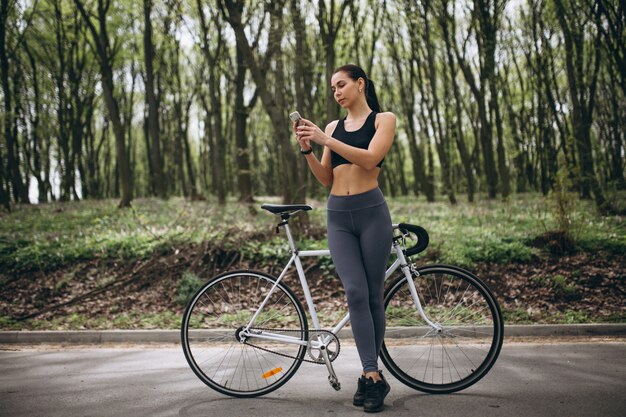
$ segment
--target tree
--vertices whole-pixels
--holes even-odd
[[[465,142],[462,123],[462,101],[461,92],[457,80],[457,66],[453,54],[451,39],[454,39],[456,31],[454,22],[451,19],[448,10],[448,0],[442,0],[439,5],[440,9],[437,14],[439,24],[441,28],[446,51],[447,67],[449,74],[449,78],[452,89],[454,100],[454,126],[452,135],[454,136],[467,183],[468,202],[473,202],[475,191],[475,180],[471,162],[471,158]]]
[[[117,50],[111,47],[107,27],[107,15],[110,5],[110,0],[98,0],[96,20],[99,26],[99,31],[92,21],[81,0],[74,0],[75,4],[86,23],[92,37],[93,44],[100,68],[104,99],[115,138],[117,167],[121,184],[121,198],[118,207],[130,207],[133,195],[130,165],[124,138],[124,132],[120,116],[118,100],[115,96],[113,72],[112,64]]]
[[[6,175],[4,172],[5,168],[0,165],[0,178],[7,176],[12,187],[13,195],[15,200],[25,204],[29,204],[28,189],[22,177],[22,173],[20,167],[17,137],[17,119],[18,121],[17,107],[13,99],[14,95],[12,91],[10,82],[11,72],[20,71],[11,67],[12,61],[10,56],[19,45],[15,45],[9,46],[7,37],[10,13],[15,12],[16,3],[8,0],[0,0],[0,81],[2,88],[4,99],[4,111],[3,122],[7,156],[7,160]],[[8,192],[4,191],[4,183],[0,188],[0,199],[4,207],[9,208]]]
[[[219,12],[213,9],[211,18],[215,24],[212,29],[214,38],[210,38],[209,31],[209,26],[200,0],[198,0],[197,5],[201,28],[203,36],[201,49],[206,60],[208,71],[208,101],[202,96],[204,109],[207,116],[209,146],[211,150],[212,181],[213,189],[217,192],[219,204],[226,204],[226,145],[223,133],[223,117],[221,93],[222,89],[219,63],[222,59],[226,47],[222,28],[219,21]]]
[[[455,55],[465,78],[478,105],[479,123],[479,135],[485,173],[488,189],[488,198],[495,198],[499,180],[494,159],[493,138],[493,121],[490,115],[488,99],[488,95],[494,93],[489,84],[496,83],[496,66],[495,57],[497,33],[499,28],[500,18],[505,6],[505,1],[497,0],[474,0],[471,15],[471,26],[474,30],[479,57],[478,72],[478,83],[463,50],[463,56],[455,43]],[[492,96],[492,107],[497,105]]]
[[[152,0],[143,0],[144,29],[143,38],[145,64],[146,98],[148,109],[148,130],[150,139],[150,144],[151,178],[152,188],[157,196],[164,198],[166,194],[167,187],[163,170],[163,159],[161,153],[161,145],[159,135],[159,104],[156,97],[155,90],[154,59],[155,52],[152,36],[152,24],[151,20],[152,6]]]
[[[600,32],[596,30],[592,44],[585,42],[585,33],[594,29],[593,24],[587,17],[586,8],[590,7],[586,0],[582,4],[577,0],[555,0],[557,18],[561,28],[565,45],[565,62],[570,98],[572,106],[571,121],[574,136],[577,144],[580,167],[580,175],[581,197],[590,198],[593,190],[596,203],[601,208],[605,202],[603,193],[597,181],[595,173],[590,134],[592,122],[598,76],[601,62]],[[567,6],[563,1],[568,1]],[[593,51],[588,50],[593,46]]]
[[[221,0],[219,3],[224,17],[234,30],[238,48],[242,51],[249,68],[265,110],[271,121],[276,142],[285,167],[280,179],[283,184],[283,200],[285,204],[304,201],[306,188],[302,184],[298,163],[291,138],[291,126],[285,122],[286,115],[284,110],[288,108],[285,98],[286,91],[284,67],[280,55],[273,62],[273,69],[269,70],[271,61],[275,53],[279,51],[283,35],[283,14],[284,2],[269,2],[267,12],[270,16],[267,51],[264,57],[258,59],[246,35],[242,19],[242,3],[231,0]],[[272,78],[273,92],[269,89],[268,80],[270,74]]]
[[[352,0],[344,0],[337,12],[337,7],[336,0],[330,0],[330,9],[327,8],[326,1],[318,1],[318,19],[325,60],[325,76],[326,85],[330,86],[332,74],[336,65],[336,61],[335,42],[338,36],[344,17],[345,12],[352,3]],[[339,118],[338,106],[334,99],[332,92],[329,89],[326,95],[326,123]]]
[[[598,0],[594,2],[593,9],[595,13],[597,29],[603,38],[613,70],[617,77],[618,82],[625,96],[626,94],[626,42],[623,41],[626,39],[626,6],[623,1]]]
[[[432,129],[436,147],[441,165],[441,173],[443,181],[444,192],[448,195],[449,201],[454,206],[457,202],[451,180],[452,173],[448,142],[448,135],[443,129],[440,100],[438,89],[438,81],[435,51],[433,37],[430,22],[430,15],[432,11],[432,0],[425,0],[421,12],[421,17],[423,21],[424,33],[424,40],[426,52],[426,59],[428,66],[428,78],[430,89],[430,99],[429,112],[431,120]]]

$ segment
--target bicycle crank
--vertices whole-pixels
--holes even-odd
[[[334,390],[339,391],[341,387],[335,372],[327,350],[325,346],[321,346],[320,351],[324,359],[327,369],[329,373],[328,379],[331,386]]]
[[[309,340],[307,346],[307,352],[309,356],[315,363],[322,364],[326,361],[322,351],[326,350],[329,360],[333,361],[338,357],[340,350],[340,343],[336,335],[330,332],[322,330],[309,330]]]

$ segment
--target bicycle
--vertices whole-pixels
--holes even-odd
[[[195,293],[185,309],[181,327],[181,343],[188,364],[201,381],[218,392],[235,397],[254,397],[270,393],[285,384],[305,362],[327,365],[329,383],[336,391],[341,388],[332,363],[340,354],[340,341],[336,334],[349,322],[349,313],[330,330],[322,329],[301,262],[301,257],[330,255],[329,250],[298,250],[289,227],[289,218],[298,212],[312,210],[310,205],[283,205],[263,204],[262,208],[280,217],[281,221],[276,228],[284,227],[292,257],[277,278],[261,271],[239,270],[222,273],[211,279]],[[400,274],[386,288],[384,298],[387,328],[380,357],[389,372],[407,386],[425,392],[439,394],[456,392],[472,385],[485,376],[497,360],[503,341],[503,321],[499,305],[489,289],[475,275],[459,267],[438,264],[417,267],[407,262],[407,258],[426,249],[429,242],[428,232],[420,226],[402,223],[393,225],[394,233],[390,249],[395,258],[386,271],[385,281],[400,267]],[[313,327],[309,329],[308,320],[301,302],[283,280],[291,266],[295,265]],[[406,247],[407,239],[417,240],[414,246]]]

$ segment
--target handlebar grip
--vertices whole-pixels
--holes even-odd
[[[409,224],[401,223],[397,226],[400,230],[407,231],[416,235],[417,241],[415,245],[411,247],[404,250],[405,256],[410,256],[414,255],[423,251],[428,247],[429,241],[429,236],[427,231],[423,227],[415,225]]]

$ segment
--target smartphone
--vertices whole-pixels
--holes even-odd
[[[302,118],[298,112],[299,111],[295,111],[289,114],[289,116],[290,120],[295,123],[296,123],[296,126],[299,126],[302,119]]]

